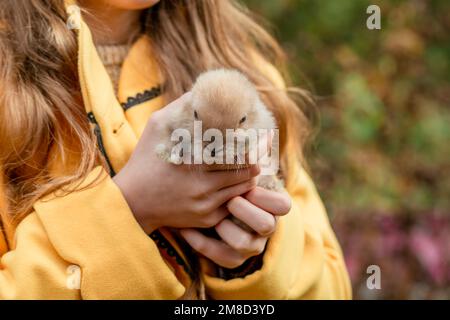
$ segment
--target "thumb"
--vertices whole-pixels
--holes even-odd
[[[192,94],[190,91],[184,94],[164,107],[158,111],[160,114],[160,116],[167,117],[172,117],[174,113],[179,111],[180,110],[185,107],[186,104],[190,102]]]

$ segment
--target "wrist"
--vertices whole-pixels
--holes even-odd
[[[159,228],[152,220],[150,216],[146,210],[141,209],[140,201],[138,193],[134,189],[135,184],[128,177],[125,173],[121,171],[114,177],[112,179],[121,192],[121,193],[128,205],[134,217],[146,234],[149,234]]]
[[[263,260],[264,253],[256,256],[251,257],[244,262],[241,266],[231,269],[218,266],[216,268],[217,277],[225,280],[229,280],[237,278],[242,278],[259,270],[262,268]]]

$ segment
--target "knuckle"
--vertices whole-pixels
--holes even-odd
[[[246,259],[242,257],[243,258],[238,258],[234,259],[229,262],[229,267],[227,268],[232,268],[232,269],[236,268],[240,266],[244,263]]]
[[[203,219],[204,220],[200,220],[198,224],[198,227],[201,228],[209,228],[212,226],[207,222],[209,221],[207,221]]]
[[[196,202],[194,202],[190,207],[188,210],[188,214],[193,217],[191,218],[199,219],[201,220],[204,216],[204,214],[202,210],[202,207]]]
[[[236,239],[235,242],[234,246],[237,251],[246,252],[248,252],[251,247],[251,240],[249,236],[245,235],[242,235]]]
[[[218,219],[212,216],[207,216],[203,221],[203,227],[208,228],[210,228],[216,226],[219,221],[218,220]]]
[[[248,199],[253,198],[255,197],[255,193],[256,195],[258,191],[258,188],[254,188],[247,193],[247,197]]]
[[[227,206],[229,210],[234,207],[238,205],[239,205],[240,201],[241,201],[241,197],[239,196],[235,196],[237,197],[234,197],[228,201]]]
[[[253,166],[250,170],[250,175],[253,177],[255,177],[259,175],[261,171],[260,166],[258,165]]]
[[[200,185],[195,188],[195,197],[199,199],[204,199],[209,197],[211,190],[209,186],[207,184],[201,183]]]
[[[202,240],[204,239],[200,239],[196,242],[195,246],[195,250],[201,253],[205,253],[207,249],[207,246],[206,241]]]
[[[246,260],[238,258],[240,259],[229,259],[228,261],[224,261],[221,265],[226,268],[232,269],[236,268],[240,266],[244,263],[244,261]]]
[[[262,221],[259,226],[259,233],[264,236],[266,236],[272,234],[275,230],[275,219],[271,218],[268,218],[263,221]]]
[[[195,199],[200,199],[204,197],[204,192],[203,188],[199,185],[198,184],[193,186],[192,187],[189,192],[192,198]]]
[[[252,252],[252,256],[254,256],[259,255],[263,253],[265,249],[265,242],[261,244],[254,248],[254,250]]]
[[[248,189],[252,189],[256,187],[257,185],[257,178],[254,178],[250,179],[247,183],[247,187]]]
[[[210,203],[209,205],[208,201],[198,201],[195,207],[195,210],[198,215],[203,216],[209,213],[211,210]]]

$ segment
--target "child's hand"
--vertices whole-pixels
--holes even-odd
[[[157,127],[172,116],[174,109],[181,107],[187,97],[186,94],[166,107],[154,113],[148,123],[133,153],[125,167],[112,179],[117,184],[140,225],[148,233],[162,226],[181,228],[213,227],[229,213],[219,208],[230,199],[247,192],[256,186],[256,177],[260,171],[258,165],[237,171],[230,171],[208,172],[201,168],[193,168],[188,165],[176,165],[165,162],[158,157],[155,151],[155,147],[159,142],[156,137]]]
[[[193,229],[189,229],[181,230],[181,233],[186,240],[194,249],[220,266],[227,268],[235,268],[243,264],[249,258],[261,254],[264,250],[269,236],[276,230],[277,217],[287,214],[290,210],[291,206],[291,201],[290,196],[286,193],[281,193],[256,187],[244,196],[238,196],[229,201],[227,206],[230,213],[253,229],[254,234],[244,230],[229,219],[225,219],[215,226],[216,231],[222,239],[222,241],[207,237],[198,231]]]

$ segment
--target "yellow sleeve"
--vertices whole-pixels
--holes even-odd
[[[26,217],[16,229],[14,243],[9,251],[3,254],[0,261],[0,299],[176,299],[184,293],[184,288],[164,261],[155,244],[138,225],[120,191],[113,182],[100,167],[89,174],[79,190],[66,195],[54,195],[38,202],[34,206],[35,211]],[[72,266],[81,271],[80,287],[74,286]],[[99,175],[103,175],[99,182],[89,183]]]
[[[305,172],[301,170],[298,181],[298,188],[291,193],[293,204],[291,211],[287,216],[280,218],[276,232],[270,239],[264,254],[262,268],[243,278],[225,280],[204,274],[204,279],[208,294],[215,299],[351,299],[351,288],[342,253],[338,243],[330,226],[325,210],[312,182]]]

